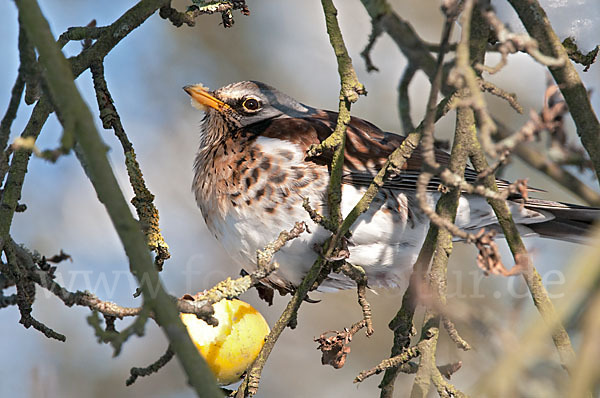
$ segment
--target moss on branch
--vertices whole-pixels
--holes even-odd
[[[170,258],[169,248],[160,230],[158,210],[154,204],[154,196],[147,187],[132,144],[125,131],[118,113],[114,104],[104,76],[104,67],[101,61],[92,63],[90,67],[103,127],[107,129],[112,128],[121,144],[125,155],[125,163],[131,187],[133,188],[134,196],[131,201],[135,208],[149,248],[156,253],[155,258],[155,264],[160,272],[163,267],[164,261]]]
[[[158,323],[162,328],[188,377],[188,382],[195,390],[198,395],[218,397],[222,395],[208,367],[196,349],[179,317],[176,306],[164,289],[149,254],[145,239],[137,223],[131,214],[106,156],[106,148],[97,131],[91,114],[75,85],[73,69],[77,70],[76,65],[86,59],[84,55],[70,66],[55,41],[48,24],[35,0],[24,0],[16,3],[24,26],[40,55],[40,60],[45,68],[45,82],[56,110],[64,119],[65,123],[74,127],[74,133],[84,155],[87,166],[87,171],[100,201],[104,204],[120,238],[130,262],[131,271],[138,280],[144,295],[144,305],[154,312]],[[112,31],[113,41],[101,43],[98,39],[89,49],[100,52],[108,51],[131,30],[138,26],[144,19],[131,20],[127,27],[120,18],[119,30]],[[142,1],[132,8],[138,10],[137,17],[145,11],[150,15],[156,11],[156,2]]]

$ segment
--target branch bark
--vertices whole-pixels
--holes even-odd
[[[509,0],[530,35],[536,39],[542,52],[553,57],[564,60],[563,65],[549,68],[568,105],[582,143],[590,157],[593,163],[597,178],[600,178],[600,123],[591,105],[587,91],[580,78],[575,68],[569,59],[567,52],[552,27],[545,12],[537,0]]]
[[[315,262],[292,297],[281,316],[275,324],[266,339],[264,345],[255,361],[248,371],[246,376],[236,393],[237,398],[256,395],[262,370],[277,340],[283,331],[296,317],[297,312],[302,302],[319,277],[323,268],[327,265],[325,259],[331,257],[345,233],[342,233],[342,218],[340,206],[341,200],[341,179],[344,160],[344,152],[346,128],[350,120],[350,111],[351,103],[355,102],[360,94],[365,94],[364,88],[358,80],[345,46],[337,20],[337,11],[332,0],[322,0],[328,34],[338,62],[338,67],[341,83],[339,113],[334,132],[318,146],[310,149],[308,155],[315,156],[324,150],[334,150],[334,154],[331,167],[328,201],[330,218],[329,225],[337,227],[337,231],[325,242],[323,253]]]
[[[521,143],[515,147],[513,153],[530,166],[540,171],[581,199],[588,204],[594,206],[600,206],[600,194],[595,191],[587,185],[578,177],[572,173],[566,170],[558,164],[549,159],[547,155],[537,150],[528,143]],[[498,128],[496,132],[498,138],[503,139],[508,137],[512,134],[508,127],[498,120],[494,120]]]
[[[73,126],[73,131],[87,162],[88,172],[99,199],[105,206],[119,236],[129,259],[131,270],[141,285],[145,305],[154,312],[171,345],[188,377],[188,382],[199,396],[218,397],[222,395],[210,370],[196,349],[179,317],[176,306],[164,289],[152,261],[143,235],[138,224],[131,214],[106,156],[106,148],[97,131],[91,114],[74,83],[74,74],[68,62],[55,42],[48,23],[35,0],[21,0],[16,2],[24,26],[40,55],[40,61],[45,68],[45,80],[55,108],[69,126]],[[114,40],[121,39],[118,34]],[[97,41],[94,46],[100,45]],[[136,7],[144,3],[140,2]]]
[[[420,69],[432,80],[435,74],[436,68],[436,60],[429,52],[427,45],[423,42],[409,23],[398,16],[393,10],[390,4],[385,0],[360,0],[367,11],[372,20],[372,25],[379,25],[394,41],[406,57],[416,67]]]

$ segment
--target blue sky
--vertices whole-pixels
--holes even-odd
[[[107,81],[124,125],[134,145],[149,188],[155,194],[163,231],[173,254],[161,275],[168,289],[177,296],[196,292],[240,271],[234,268],[221,248],[207,232],[190,190],[193,158],[198,140],[200,113],[189,106],[189,99],[180,88],[187,84],[201,82],[214,88],[234,81],[251,79],[268,82],[303,102],[317,107],[336,109],[339,89],[335,59],[329,44],[319,2],[250,0],[251,15],[247,18],[235,12],[236,23],[232,29],[222,29],[219,15],[198,18],[198,28],[176,28],[155,15],[112,50],[105,62]],[[92,330],[86,323],[87,309],[69,309],[41,292],[33,314],[69,337],[66,344],[49,341],[35,331],[22,329],[16,308],[0,309],[0,350],[9,361],[0,361],[0,396],[24,397],[34,396],[40,384],[47,387],[47,396],[191,396],[176,363],[128,390],[123,386],[129,367],[148,364],[162,354],[167,343],[153,323],[147,326],[148,336],[130,341],[121,356],[113,360],[109,347],[97,345]],[[53,165],[35,157],[31,161],[22,196],[29,210],[16,215],[12,232],[17,241],[50,256],[64,249],[74,260],[59,265],[59,276],[69,289],[90,289],[102,298],[133,306],[138,302],[130,296],[135,286],[120,244],[105,213],[74,155],[67,155]],[[321,367],[311,338],[328,329],[340,329],[360,314],[352,291],[320,296],[322,303],[302,309],[299,330],[286,332],[265,373],[264,396],[274,396],[284,384],[305,392],[318,385],[323,396],[359,397],[377,390],[375,379],[357,390],[351,383],[352,376],[389,354],[390,336],[385,326],[398,306],[398,292],[384,292],[372,297],[377,316],[377,340],[359,339],[344,373]],[[359,77],[370,93],[353,108],[353,114],[370,120],[385,130],[401,132],[396,109],[396,84],[406,62],[389,38],[381,37],[372,55],[381,72],[368,75],[360,55],[370,31],[370,21],[359,0],[338,3],[342,30]],[[98,2],[48,0],[41,3],[55,36],[72,26],[81,26],[96,18],[99,26],[110,23],[136,2],[115,0]],[[526,109],[539,109],[543,96],[545,75],[542,69],[519,54],[494,81],[516,93]],[[18,68],[16,7],[10,2],[0,2],[0,111],[5,110]],[[391,2],[429,42],[438,40],[440,15],[434,7],[414,0]],[[530,244],[544,275],[554,282],[552,271],[560,268],[577,246],[534,239]],[[508,179],[528,175],[533,186],[551,190],[555,199],[574,200],[548,180],[515,161],[507,171]],[[103,138],[111,148],[110,159],[126,196],[131,197],[120,147],[111,132],[100,128]],[[416,123],[422,118],[428,87],[425,77],[419,74],[411,86],[413,117]],[[471,249],[458,245],[456,261],[469,277],[464,283],[479,281]],[[38,140],[39,148],[56,148],[62,130],[53,115]],[[252,291],[243,298],[259,308],[272,325],[287,300],[279,298],[273,308],[266,308]],[[276,370],[289,365],[289,358],[298,358],[298,366],[316,381],[314,387]],[[92,111],[97,112],[89,71],[76,81]],[[503,297],[514,282],[488,277],[481,281],[484,292],[499,291]],[[491,100],[496,110],[516,127],[526,119],[512,113],[505,104]],[[20,133],[32,109],[23,104],[13,128],[12,139]],[[583,76],[590,88],[599,88],[598,64]],[[451,137],[453,119],[450,115],[438,125],[439,137]],[[64,48],[67,55],[77,54],[80,44],[75,42]],[[597,94],[592,97],[595,110],[600,108]],[[183,0],[175,4],[183,10]]]

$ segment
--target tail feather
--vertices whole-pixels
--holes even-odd
[[[586,243],[585,236],[595,221],[600,220],[600,208],[536,199],[529,199],[523,203],[526,209],[543,211],[554,215],[553,219],[537,224],[530,224],[527,226],[542,237],[561,240],[578,243]]]

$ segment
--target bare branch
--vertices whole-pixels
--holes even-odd
[[[354,379],[354,383],[358,383],[363,381],[369,377],[373,375],[378,374],[388,369],[393,368],[398,368],[399,366],[408,362],[419,355],[419,347],[412,347],[404,350],[402,353],[390,358],[384,360],[376,366],[370,369],[360,372],[358,376]]]
[[[160,12],[160,16],[164,19],[168,19],[174,26],[179,27],[185,24],[190,27],[195,26],[195,19],[201,15],[206,14],[221,13],[224,28],[232,27],[234,23],[232,12],[234,10],[241,10],[241,13],[246,16],[251,14],[244,0],[233,0],[216,1],[192,0],[194,4],[188,8],[185,12],[180,12],[169,5],[161,7]]]
[[[328,34],[338,62],[338,70],[341,82],[339,112],[334,132],[318,146],[310,148],[307,156],[317,156],[324,150],[333,150],[333,158],[331,164],[330,180],[328,192],[329,225],[340,225],[342,221],[340,204],[341,200],[341,183],[345,144],[346,128],[350,120],[350,111],[351,103],[355,102],[360,94],[366,94],[364,88],[357,78],[350,58],[347,52],[337,20],[337,11],[331,0],[321,0],[325,16]],[[272,329],[258,357],[248,371],[246,377],[236,392],[236,397],[240,398],[248,395],[252,396],[256,393],[262,369],[276,341],[286,326],[295,320],[297,311],[302,301],[319,277],[329,258],[333,255],[345,233],[342,224],[333,235],[324,245],[323,255],[318,258],[302,281],[283,313]]]
[[[75,85],[73,79],[74,74],[69,64],[55,42],[47,22],[35,0],[24,0],[17,3],[21,19],[40,56],[40,60],[45,68],[44,78],[54,106],[66,125],[76,127],[73,131],[85,157],[89,175],[100,201],[105,204],[108,213],[122,241],[130,262],[131,270],[141,285],[146,303],[155,314],[158,322],[164,330],[188,377],[188,381],[198,394],[220,396],[221,392],[217,386],[214,377],[192,343],[173,303],[163,287],[148,252],[146,242],[130,212],[106,156],[105,147],[96,129],[90,112]],[[149,4],[142,1],[133,7],[148,7]],[[98,40],[86,51],[91,51],[99,44]],[[121,39],[117,36],[116,43]]]
[[[499,71],[506,64],[508,54],[514,53],[518,51],[523,51],[528,53],[537,61],[544,65],[551,67],[559,67],[566,63],[564,59],[557,57],[546,56],[539,51],[538,45],[538,41],[525,34],[517,34],[509,31],[503,23],[498,18],[490,7],[481,11],[481,14],[493,29],[497,38],[501,44],[497,47],[502,56],[501,60],[496,66],[491,68],[481,64],[476,65],[477,69],[493,74]]]
[[[94,84],[101,119],[105,129],[113,129],[122,146],[125,156],[125,162],[130,182],[135,195],[131,202],[135,208],[150,250],[156,253],[154,261],[158,270],[162,271],[164,261],[170,258],[169,248],[160,231],[158,210],[154,204],[154,196],[146,186],[133,146],[126,133],[122,124],[118,113],[115,107],[104,76],[104,65],[99,61],[91,64],[90,68]]]
[[[450,337],[456,345],[459,348],[465,351],[471,350],[470,344],[460,336],[453,322],[446,316],[442,316],[442,321],[445,329]]]
[[[130,373],[130,377],[126,381],[127,386],[134,384],[138,377],[143,377],[148,376],[159,371],[163,367],[174,357],[174,353],[169,346],[165,353],[157,360],[148,366],[146,367],[135,367],[131,368]]]
[[[523,275],[536,306],[546,323],[554,325],[553,339],[564,366],[568,367],[572,362],[574,355],[568,334],[556,318],[556,312],[546,290],[541,281],[541,277],[533,265],[505,201],[499,201],[495,199],[488,199],[488,203],[492,206],[513,255],[516,264],[524,271]],[[476,170],[480,172],[489,168],[487,161],[474,134],[471,139],[471,151],[470,158]],[[484,178],[484,184],[491,189],[497,189],[494,175],[490,175]]]
[[[600,45],[596,45],[594,49],[590,51],[586,54],[581,53],[581,52],[577,46],[573,37],[568,37],[563,40],[562,44],[571,60],[584,66],[583,72],[587,72],[591,66],[596,60],[600,49]]]
[[[549,159],[547,155],[542,153],[533,147],[524,143],[514,146],[514,153],[522,160],[530,166],[542,172],[558,183],[589,204],[592,205],[600,206],[600,194],[589,187],[577,176],[563,168],[555,162]],[[495,121],[498,127],[497,136],[502,139],[508,138],[511,133],[508,127],[497,119]]]
[[[377,39],[381,36],[382,32],[382,27],[377,23],[372,23],[371,32],[368,39],[368,43],[360,54],[363,58],[365,62],[366,66],[367,72],[380,71],[373,63],[371,57],[371,53]]]
[[[523,113],[523,109],[521,105],[517,101],[516,94],[507,92],[490,82],[479,79],[479,84],[480,82],[481,89],[507,101],[512,108],[517,112],[521,114]]]
[[[361,307],[363,314],[363,319],[367,337],[370,337],[374,332],[372,321],[372,314],[370,305],[366,298],[367,279],[366,274],[363,268],[345,262],[340,269],[347,276],[357,283],[357,292],[358,302]]]
[[[530,35],[538,41],[541,49],[544,53],[561,60],[562,64],[549,68],[567,103],[583,145],[592,160],[597,178],[600,174],[600,133],[600,123],[594,110],[591,105],[587,91],[572,63],[568,61],[567,52],[554,31],[544,11],[536,0],[509,0]]]
[[[410,116],[410,102],[408,92],[408,88],[417,70],[411,63],[405,68],[399,83],[398,90],[398,106],[400,117],[402,123],[403,131],[407,134],[415,129]]]

